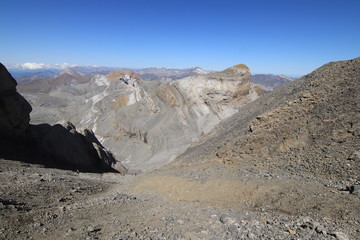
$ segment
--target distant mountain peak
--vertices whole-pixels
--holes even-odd
[[[200,74],[200,75],[209,73],[210,71],[205,70],[199,67],[195,67],[191,69],[193,70],[192,71],[196,73],[196,74]]]
[[[241,73],[250,72],[250,69],[244,64],[237,64],[222,71],[223,73],[232,72]]]
[[[83,76],[85,75],[81,73],[72,68],[67,68],[65,69],[57,75],[62,75],[67,74],[73,76]]]

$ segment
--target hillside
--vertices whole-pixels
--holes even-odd
[[[307,174],[314,176],[319,176],[331,179],[355,179],[360,176],[359,161],[355,161],[360,146],[359,138],[360,124],[359,113],[360,91],[359,87],[360,79],[360,58],[352,60],[343,62],[335,62],[327,64],[308,75],[269,94],[245,106],[235,115],[222,123],[208,136],[203,138],[201,143],[189,149],[178,162],[187,163],[196,156],[197,163],[214,160],[229,164],[254,165],[268,169],[274,169]]]

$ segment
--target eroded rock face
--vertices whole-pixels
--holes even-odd
[[[0,62],[0,134],[8,136],[17,136],[24,132],[29,125],[30,117],[29,115],[32,109],[30,105],[16,90],[17,83],[13,77],[9,73],[4,66]]]
[[[53,126],[47,124],[29,125],[30,118],[29,114],[32,109],[30,105],[16,90],[17,83],[8,72],[6,68],[0,64],[0,158],[43,164],[47,166],[84,171],[96,172],[115,171],[112,167],[116,162],[111,152],[107,151],[97,139],[92,131],[86,129],[79,133],[73,124],[63,121]],[[117,163],[118,171],[125,174],[127,170],[123,167],[121,163]]]

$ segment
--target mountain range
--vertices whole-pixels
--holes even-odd
[[[249,69],[244,65],[238,65],[220,72],[204,73],[193,75],[174,81],[144,81],[140,75],[134,71],[125,69],[113,71],[105,75],[97,74],[92,77],[76,71],[72,68],[64,70],[50,79],[33,81],[20,84],[18,89],[34,108],[31,114],[31,124],[47,123],[54,124],[66,118],[78,127],[91,129],[108,149],[130,169],[143,171],[159,167],[183,152],[195,139],[208,132],[219,122],[235,113],[244,104],[255,99],[262,94],[262,90],[251,82]],[[160,69],[160,77],[166,73],[189,74],[188,70],[172,70]],[[150,69],[142,72],[155,73],[159,69]],[[191,68],[190,72],[195,72],[200,70]],[[139,149],[135,153],[133,149]]]
[[[22,64],[10,66],[9,70],[14,77],[16,77],[18,82],[21,83],[37,80],[41,80],[53,77],[58,74],[65,70],[70,68],[79,73],[87,76],[92,77],[98,74],[102,74],[104,75],[121,68],[109,67],[85,66],[78,66],[67,64],[60,65],[56,66],[47,65],[43,64],[35,64],[35,66],[31,67],[33,64],[27,63],[29,64]],[[171,81],[193,75],[200,74],[205,74],[211,72],[211,71],[204,70],[198,67],[181,69],[177,69],[157,68],[151,67],[153,68],[133,69],[132,70],[140,75],[143,80],[154,80]]]
[[[60,65],[56,67],[42,64],[36,68],[30,68],[25,64],[21,65],[16,65],[9,69],[11,73],[17,80],[21,84],[28,84],[30,89],[32,88],[36,91],[37,87],[41,91],[46,90],[46,87],[38,87],[35,85],[41,85],[43,80],[51,81],[52,78],[56,78],[61,73],[66,73],[66,68],[73,69],[70,71],[75,71],[79,75],[86,76],[88,79],[97,75],[98,74],[105,75],[113,71],[118,70],[118,68],[110,67],[80,66],[76,66],[68,67],[71,65],[69,64]],[[157,80],[166,83],[190,76],[206,74],[214,71],[204,70],[198,67],[193,67],[195,68],[179,69],[155,68],[133,69],[131,70],[137,73],[142,80],[149,81]],[[275,89],[286,83],[287,83],[295,79],[281,75],[265,74],[255,74],[250,76],[254,83],[259,85],[264,91],[266,93]]]

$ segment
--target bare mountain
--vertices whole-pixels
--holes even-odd
[[[71,68],[68,68],[50,78],[46,79],[36,79],[31,81],[25,82],[24,82],[18,86],[18,88],[20,92],[35,93],[47,93],[56,88],[60,86],[62,86],[71,82],[75,82],[82,83],[87,82],[92,78],[78,72]]]

